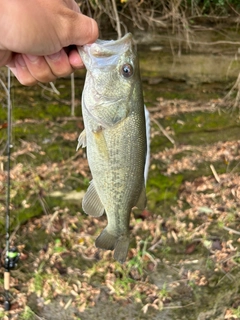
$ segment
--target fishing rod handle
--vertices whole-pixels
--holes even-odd
[[[9,271],[5,271],[4,274],[4,290],[9,291],[10,287],[10,273]]]

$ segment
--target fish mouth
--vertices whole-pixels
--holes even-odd
[[[132,34],[131,33],[127,33],[126,35],[119,39],[115,40],[99,40],[101,39],[96,40],[95,44],[98,46],[101,46],[101,49],[105,50],[103,49],[113,50],[114,53],[118,47],[118,46],[129,45],[129,43],[132,44],[133,38]],[[104,54],[104,50],[103,52],[99,51],[101,52],[96,52],[96,54],[97,56],[102,53]],[[94,55],[94,52],[93,53]]]
[[[105,68],[106,65],[114,67],[116,65],[120,55],[129,50],[132,50],[133,44],[133,37],[131,33],[127,33],[126,35],[121,38],[117,40],[102,40],[98,39],[95,43],[91,44],[87,44],[83,46],[78,46],[78,50],[81,57],[88,70],[92,67]]]
[[[118,55],[120,50],[122,52],[129,48],[132,44],[132,34],[128,32],[125,36],[117,40],[97,40],[91,47],[91,55],[97,58],[100,57],[109,57],[113,55]]]

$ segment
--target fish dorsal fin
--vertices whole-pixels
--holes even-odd
[[[92,180],[83,199],[82,203],[82,207],[85,213],[92,216],[97,217],[101,216],[104,212],[104,207],[95,188],[93,180]]]
[[[145,185],[143,184],[142,190],[141,192],[138,200],[136,206],[139,209],[144,210],[146,206],[147,201],[146,194]]]
[[[148,173],[150,164],[150,129],[151,131],[150,116],[149,112],[146,107],[147,106],[144,106],[145,114],[146,131],[147,145],[147,151],[145,165],[144,174],[145,182],[145,186],[147,182]]]

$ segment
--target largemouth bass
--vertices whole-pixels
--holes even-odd
[[[121,39],[114,41],[97,40],[94,44],[79,47],[79,52],[87,70],[84,88],[82,95],[82,111],[85,129],[80,135],[77,148],[86,146],[89,165],[93,178],[82,201],[82,205],[84,212],[97,218],[106,212],[108,224],[96,240],[96,247],[108,250],[114,250],[114,258],[122,263],[126,260],[129,244],[129,221],[132,208],[136,206],[140,209],[144,209],[146,205],[146,199],[144,177],[144,172],[146,153],[146,133],[143,97],[136,49],[133,43],[132,35],[128,33]]]

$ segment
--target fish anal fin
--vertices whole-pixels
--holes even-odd
[[[117,237],[109,233],[105,228],[102,232],[98,237],[95,242],[96,247],[99,248],[107,250],[114,250],[117,239]]]
[[[146,206],[147,202],[146,193],[145,185],[143,184],[142,190],[140,194],[139,198],[136,204],[136,207],[141,210],[144,210]]]
[[[82,207],[85,213],[92,216],[97,217],[101,216],[104,212],[104,207],[95,188],[93,180],[90,183],[90,184],[85,195],[84,196],[82,203]]]
[[[85,128],[80,134],[78,140],[78,144],[76,150],[77,152],[79,148],[82,147],[82,148],[86,147],[87,143],[86,138],[86,133]]]

